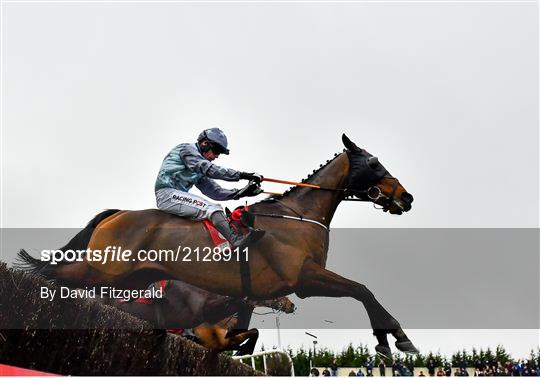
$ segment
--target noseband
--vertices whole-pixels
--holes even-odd
[[[364,202],[368,201],[373,202],[374,209],[379,209],[387,212],[392,204],[392,203],[396,203],[397,206],[404,210],[401,205],[393,200],[395,194],[399,185],[399,180],[392,176],[386,176],[383,178],[388,178],[393,180],[392,191],[389,195],[384,194],[380,188],[376,184],[364,190],[348,189],[344,189],[345,197],[342,201],[360,201]],[[384,201],[381,207],[377,207],[376,201],[382,198]],[[358,198],[352,198],[353,196]],[[375,192],[377,194],[372,194]]]

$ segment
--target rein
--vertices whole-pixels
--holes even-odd
[[[387,212],[393,200],[393,197],[398,187],[399,183],[398,179],[389,175],[388,177],[394,180],[392,191],[392,193],[388,196],[382,193],[381,189],[375,185],[364,190],[360,190],[339,188],[330,188],[322,187],[318,185],[294,182],[290,181],[268,178],[263,178],[263,181],[292,185],[314,189],[338,192],[342,192],[344,195],[343,201],[358,201],[365,202],[369,201],[373,203],[374,208],[384,210],[382,211]],[[296,210],[279,202],[275,202],[288,209],[299,216],[294,216],[272,213],[251,213],[256,216],[262,216],[276,218],[295,220],[315,224],[323,228],[329,233],[329,227],[318,221],[312,219],[306,218]],[[377,208],[375,202],[381,198],[385,200],[383,207]],[[350,198],[353,196],[356,196],[360,198]],[[376,194],[372,193],[376,190]]]
[[[282,180],[270,178],[263,178],[263,181],[292,185],[302,187],[306,187],[314,189],[339,192],[345,193],[342,201],[355,201],[366,202],[368,201],[373,202],[374,208],[382,210],[386,212],[392,203],[394,196],[399,184],[399,180],[391,175],[387,175],[386,178],[390,178],[394,180],[392,191],[390,195],[388,196],[382,193],[381,189],[375,185],[364,190],[360,190],[339,188],[332,188],[322,187],[318,185]],[[385,199],[385,204],[380,208],[377,207],[375,202],[381,198]],[[375,195],[370,194],[373,190],[377,191]],[[297,212],[292,210],[303,219],[305,219]],[[269,193],[267,194],[279,195],[279,193]],[[360,198],[350,198],[353,196],[356,196]],[[312,221],[318,223],[320,222]]]

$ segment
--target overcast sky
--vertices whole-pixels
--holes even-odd
[[[332,227],[538,227],[538,67],[538,12],[536,3],[275,3],[159,3],[8,3],[2,4],[2,117],[1,140],[2,172],[1,227],[80,227],[104,208],[141,209],[155,206],[153,190],[154,180],[164,155],[177,143],[193,141],[203,128],[219,125],[229,136],[231,155],[220,157],[217,163],[241,170],[257,171],[269,177],[299,180],[342,148],[340,134],[345,131],[358,145],[376,155],[416,198],[411,213],[399,217],[381,213],[366,204],[342,203],[333,221]],[[274,191],[286,188],[264,184],[266,189]]]

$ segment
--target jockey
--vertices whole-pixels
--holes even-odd
[[[221,205],[211,202],[206,199],[188,192],[194,184],[203,194],[214,200],[219,201],[237,199],[248,196],[254,196],[262,192],[260,186],[263,176],[256,173],[239,172],[233,169],[221,167],[211,163],[222,154],[229,154],[227,139],[224,133],[218,128],[211,128],[203,131],[199,136],[196,143],[186,143],[180,144],[172,149],[163,160],[155,185],[157,207],[163,211],[194,220],[209,219],[220,233],[228,240],[233,248],[249,244],[262,236],[262,231],[252,230],[247,234],[241,235],[231,228]],[[242,189],[226,189],[217,184],[214,179],[229,181],[250,180],[249,184]]]

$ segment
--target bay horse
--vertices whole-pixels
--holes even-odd
[[[301,298],[318,296],[329,297],[352,297],[364,305],[378,343],[375,351],[387,357],[392,356],[386,335],[394,335],[398,349],[406,353],[419,353],[398,322],[379,302],[365,285],[345,278],[325,268],[329,244],[329,225],[339,204],[352,197],[379,205],[386,212],[399,215],[410,210],[413,197],[383,166],[378,159],[359,147],[343,133],[342,138],[345,149],[312,173],[304,182],[321,187],[295,187],[279,196],[272,196],[248,207],[255,218],[255,226],[267,232],[256,244],[249,246],[250,291],[246,293],[242,282],[241,265],[235,258],[228,261],[202,261],[199,257],[186,260],[185,255],[175,261],[150,261],[137,256],[127,261],[92,261],[92,251],[83,260],[55,265],[33,258],[21,251],[20,256],[28,269],[75,287],[86,285],[111,285],[128,288],[146,288],[150,283],[165,279],[177,279],[209,291],[223,295],[256,299],[276,298],[294,293]],[[88,247],[92,250],[104,250],[109,246],[135,251],[154,249],[176,250],[180,247],[189,251],[214,245],[203,224],[182,218],[154,209],[135,211],[113,211],[106,216],[99,214],[94,221],[95,229],[88,233]]]
[[[215,324],[211,324],[205,323],[196,327],[191,330],[192,335],[187,337],[192,339],[195,342],[216,353],[227,351],[236,351],[235,355],[240,356],[253,354],[259,335],[259,331],[255,328],[231,333],[231,329],[238,327],[237,322],[239,318],[231,317],[222,320]],[[186,337],[183,333],[182,336]]]
[[[192,329],[192,333],[194,337],[194,341],[205,347],[214,351],[219,352],[228,350],[235,351],[237,356],[253,354],[259,335],[257,328],[247,329],[249,324],[241,324],[241,313],[238,313],[234,316],[225,318],[214,324],[210,323],[204,323]],[[265,307],[291,314],[294,310],[294,305],[285,296],[271,300],[247,301],[247,305],[252,307],[250,315],[255,307]]]
[[[287,297],[267,300],[245,300],[240,298],[228,297],[206,291],[183,282],[174,280],[158,281],[151,285],[157,290],[162,290],[163,294],[162,298],[141,298],[135,301],[127,301],[109,298],[101,298],[100,301],[151,323],[157,328],[166,329],[183,336],[191,336],[192,340],[216,352],[221,352],[227,350],[237,350],[237,355],[252,354],[258,338],[258,329],[248,329],[250,320],[255,307],[266,307],[287,313],[294,313],[295,306]]]

